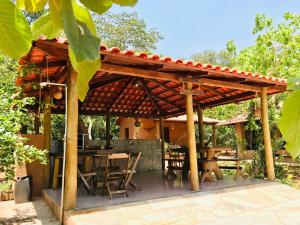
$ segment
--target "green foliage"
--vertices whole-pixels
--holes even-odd
[[[51,138],[54,140],[62,140],[64,136],[65,128],[65,115],[52,114],[51,117]]]
[[[31,46],[32,37],[30,27],[24,16],[18,8],[9,0],[0,0],[0,7],[1,11],[0,16],[0,34],[1,32],[0,41],[0,50],[4,53],[15,59],[17,59],[22,56],[26,54],[29,50]]]
[[[4,191],[5,192],[10,191],[12,188],[12,182],[10,181],[2,181],[4,182],[0,182],[0,194]]]
[[[80,0],[80,2],[88,8],[92,10],[93,12],[97,13],[102,14],[112,7],[113,3],[111,0],[93,1],[95,0]]]
[[[17,62],[14,60],[5,56],[2,54],[0,54],[0,81],[1,87],[0,87],[3,91],[7,93],[12,94],[16,92],[15,81],[17,74]]]
[[[40,35],[43,35],[50,39],[57,37],[59,35],[60,31],[54,24],[49,13],[46,14],[38,18],[32,27],[32,31],[33,39],[38,39]]]
[[[86,127],[91,127],[91,133],[92,139],[99,138],[102,140],[105,140],[106,130],[106,122],[105,117],[101,116],[83,116],[83,120],[85,124]],[[110,120],[110,134],[111,134],[113,138],[118,138],[119,132],[119,127],[116,123],[117,118],[115,117],[111,117]]]
[[[282,117],[279,123],[279,127],[282,133],[283,137],[286,142],[286,147],[289,151],[292,157],[295,158],[299,155],[300,155],[300,141],[299,137],[300,129],[300,91],[293,91],[286,100],[283,106],[282,111]]]
[[[300,23],[300,14],[285,13],[284,16],[284,22],[274,26],[273,20],[261,14],[256,15],[255,24],[253,30],[253,34],[257,35],[255,45],[251,46],[240,51],[238,55],[236,48],[233,42],[231,41],[227,43],[227,49],[231,55],[237,57],[233,57],[232,62],[235,66],[242,70],[251,71],[249,72],[259,73],[270,76],[290,78],[291,77],[299,77],[300,57],[300,37],[299,33]]]
[[[279,24],[275,25],[272,19],[259,13],[256,17],[253,32],[257,37],[254,45],[244,49],[237,53],[236,47],[232,41],[228,42],[227,47],[229,54],[233,56],[232,63],[241,70],[256,72],[269,76],[290,78],[289,87],[292,90],[299,90],[300,52],[300,14],[285,13],[283,22]],[[287,143],[286,148],[294,158],[300,154],[300,143],[297,138],[299,131],[298,125],[300,116],[299,95],[294,92],[284,104],[282,118],[281,117],[279,127],[284,138]],[[278,121],[280,104],[277,104],[277,107],[273,108],[274,112],[274,119]],[[284,96],[279,96],[275,98],[274,102],[279,102],[283,100]]]
[[[34,160],[38,160],[45,164],[46,161],[45,152],[41,150],[36,149],[35,147],[24,144],[27,140],[18,134],[21,127],[25,120],[24,119],[27,115],[28,111],[23,107],[33,103],[33,99],[26,98],[19,100],[19,96],[15,95],[11,96],[10,93],[5,92],[1,87],[0,90],[0,95],[1,99],[0,104],[0,172],[4,172],[6,180],[12,180],[15,176],[15,165],[22,164],[25,162],[30,162]]]
[[[219,51],[211,50],[205,50],[205,51],[198,53],[193,54],[191,57],[192,60],[206,64],[218,65],[223,66],[232,66],[231,63],[231,58],[232,58],[228,51],[223,50]]]
[[[17,59],[26,54],[30,49],[33,40],[38,38],[41,34],[45,35],[49,38],[53,38],[63,30],[68,40],[70,49],[69,53],[72,58],[71,62],[73,66],[78,73],[78,97],[82,102],[85,98],[89,81],[100,67],[100,54],[99,50],[100,44],[100,39],[97,35],[94,23],[90,14],[90,10],[101,14],[107,11],[114,3],[123,6],[134,6],[138,0],[81,0],[82,5],[74,0],[17,0],[16,3],[9,0],[0,0],[0,7],[1,12],[0,17],[0,30],[1,34],[0,43],[0,50],[12,58]],[[27,15],[31,17],[30,13],[35,13],[44,12],[46,8],[50,13],[43,16],[33,23],[31,31],[29,24],[32,21],[27,21],[20,9],[24,10]]]
[[[162,39],[162,35],[153,28],[148,28],[146,22],[138,17],[137,13],[127,13],[123,12],[125,13],[117,14],[107,13],[101,16],[94,16],[97,30],[98,33],[101,37],[103,43],[110,47],[118,47],[121,49],[130,49],[138,51],[142,51],[150,53],[156,49],[156,45],[158,41]]]

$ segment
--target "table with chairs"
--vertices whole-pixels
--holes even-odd
[[[83,185],[88,193],[94,195],[98,192],[102,193],[102,195],[106,194],[112,199],[114,195],[124,195],[128,197],[128,185],[135,189],[139,189],[133,181],[133,177],[136,172],[139,161],[141,157],[141,152],[124,152],[109,150],[105,150],[91,151],[87,150],[87,151],[78,153],[78,156],[84,158],[82,161],[84,163],[90,162],[86,159],[87,156],[92,162],[90,168],[86,165],[78,166],[78,185]],[[53,175],[53,184],[52,188],[57,190],[58,183],[58,179],[61,178],[61,174],[59,174],[62,157],[61,155],[55,155]]]

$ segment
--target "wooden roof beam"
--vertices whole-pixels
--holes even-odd
[[[134,68],[114,65],[110,64],[103,63],[101,69],[102,71],[126,75],[146,78],[151,79],[164,80],[178,82],[191,82],[195,84],[199,84],[216,87],[223,87],[231,89],[236,89],[246,91],[261,92],[261,87],[253,86],[251,85],[241,84],[234,82],[216,80],[204,78],[189,79],[185,77],[180,77],[170,73],[161,72],[141,69]]]
[[[108,79],[101,80],[97,82],[91,83],[89,86],[89,90],[93,90],[103,86],[108,85],[112,83],[126,79],[128,79],[128,76],[118,76],[116,77],[115,77]]]
[[[201,85],[200,88],[202,87],[207,90],[213,93],[214,94],[221,96],[223,98],[227,97],[226,96],[226,94],[219,91],[209,86],[203,85]]]
[[[162,112],[159,107],[156,101],[155,100],[153,94],[152,96],[145,82],[141,79],[139,79],[140,82],[145,91],[145,92],[150,99],[154,105],[159,115],[160,114],[161,116]]]

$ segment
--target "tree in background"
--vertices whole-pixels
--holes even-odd
[[[257,36],[256,40],[254,45],[244,49],[238,53],[234,43],[231,41],[227,43],[227,48],[229,52],[233,57],[232,62],[235,66],[242,70],[260,73],[269,76],[289,78],[290,83],[289,88],[294,91],[288,98],[283,107],[282,113],[282,117],[279,123],[279,127],[286,143],[286,148],[294,158],[300,155],[300,140],[298,136],[300,132],[300,126],[298,125],[300,120],[300,102],[299,98],[300,94],[299,79],[294,79],[300,76],[299,72],[300,70],[300,14],[285,13],[283,22],[279,24],[275,25],[272,19],[264,15],[260,14],[257,15],[255,21],[255,25],[253,29],[253,34]],[[275,97],[272,96],[270,104],[278,106],[273,110],[276,118],[280,113],[282,102],[285,98],[285,95],[278,95]],[[275,119],[275,124],[271,124],[271,127],[276,127],[277,121]]]
[[[217,51],[213,50],[205,50],[202,52],[193,54],[190,58],[194,61],[200,62],[204,64],[208,64],[224,66],[224,67],[228,66],[228,67],[232,66],[232,57],[228,51],[224,50]]]
[[[141,51],[149,53],[156,50],[158,41],[162,39],[162,36],[155,28],[151,27],[149,28],[146,23],[143,19],[139,18],[137,13],[130,13],[125,12],[118,14],[109,13],[102,15],[94,15],[97,32],[102,38],[102,42],[109,47],[117,47],[123,50],[129,49],[141,52]]]
[[[191,56],[191,60],[205,64],[219,65],[225,67],[229,67],[233,66],[232,63],[232,55],[226,50],[214,51],[216,50],[205,50],[202,52],[196,53]],[[225,120],[233,118],[239,115],[247,112],[247,103],[242,103],[240,104],[230,104],[222,106],[219,106],[204,110],[204,116],[211,118],[222,120]],[[236,134],[234,126],[218,126],[216,130],[217,141],[218,145],[225,146],[231,146],[236,149],[237,147],[237,141]],[[204,138],[206,143],[211,142],[211,137],[212,131],[211,126],[205,126]],[[198,132],[195,133],[198,135]]]

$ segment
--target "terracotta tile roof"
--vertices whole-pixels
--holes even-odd
[[[243,123],[248,121],[248,118],[249,114],[245,113],[246,114],[241,114],[233,118],[226,120],[222,120],[217,124],[218,126],[223,125],[230,125],[238,123]],[[254,118],[257,120],[261,119],[260,118],[258,115]]]
[[[187,120],[187,116],[185,115],[180,115],[180,116],[168,118],[164,121],[168,122],[186,122]],[[221,121],[216,119],[205,117],[203,117],[203,122],[207,124],[217,124],[221,122]],[[196,122],[198,121],[198,117],[197,114],[194,114],[194,121]]]
[[[102,66],[89,83],[90,88],[86,98],[80,105],[80,114],[104,114],[109,111],[111,115],[122,116],[134,116],[142,118],[159,117],[170,117],[185,114],[185,96],[180,93],[183,86],[184,79],[194,79],[193,90],[201,89],[202,94],[193,95],[194,106],[200,105],[203,109],[225,104],[238,102],[254,98],[261,87],[268,87],[268,95],[283,92],[286,88],[287,83],[285,79],[270,77],[234,69],[189,61],[167,57],[162,57],[156,54],[150,55],[129,50],[122,51],[118,48],[111,48],[101,45],[100,49]],[[34,76],[17,77],[16,84],[22,88],[25,95],[39,97],[39,91],[38,84],[48,79],[52,82],[65,83],[67,78],[68,52],[68,45],[65,39],[61,38],[49,40],[44,38],[34,42],[30,52],[19,60],[20,70],[27,63],[32,63],[41,70],[41,74]],[[53,112],[59,113],[64,112],[64,98],[54,101],[55,107]]]

